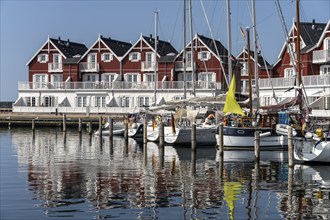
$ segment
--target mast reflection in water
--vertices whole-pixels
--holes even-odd
[[[245,219],[330,218],[326,211],[329,206],[329,166],[321,166],[321,168],[298,166],[289,170],[285,159],[286,152],[269,152],[258,168],[253,161],[253,152],[225,152],[223,176],[219,177],[219,167],[216,160],[216,151],[214,147],[198,148],[195,156],[188,147],[179,147],[165,146],[164,159],[160,158],[163,153],[155,143],[148,143],[146,152],[143,152],[144,146],[131,138],[126,145],[122,137],[114,137],[113,146],[109,145],[109,137],[104,137],[101,144],[99,138],[85,133],[81,135],[76,131],[70,130],[65,133],[55,129],[44,128],[36,131],[35,135],[28,129],[15,129],[0,128],[1,146],[1,219],[42,219],[49,217],[64,219],[104,219],[108,218],[125,219]],[[322,180],[310,182],[315,176]],[[190,160],[196,157],[196,161]]]

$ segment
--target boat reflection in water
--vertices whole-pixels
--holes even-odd
[[[288,172],[285,156],[280,160],[267,160],[267,163],[260,163],[258,175],[255,174],[255,165],[245,152],[240,160],[233,157],[224,163],[223,176],[219,176],[219,167],[215,157],[218,151],[213,147],[198,148],[195,155],[188,147],[166,146],[160,149],[156,143],[148,142],[146,146],[130,138],[126,145],[123,137],[114,137],[112,146],[109,142],[109,138],[104,138],[100,141],[99,137],[85,133],[80,135],[75,131],[69,131],[65,134],[60,131],[49,129],[37,130],[34,136],[30,131],[22,129],[16,130],[12,129],[11,133],[13,145],[18,156],[19,172],[27,174],[27,189],[30,193],[31,199],[31,207],[39,207],[43,214],[39,217],[73,217],[77,219],[99,219],[110,218],[133,219],[230,219],[249,219],[260,218],[277,219],[290,215],[287,202],[289,196],[287,184]],[[314,217],[319,216],[311,210],[318,207],[313,205],[299,208],[300,213]],[[300,187],[296,197],[301,200],[306,198],[300,192]],[[316,187],[312,190],[324,190]]]

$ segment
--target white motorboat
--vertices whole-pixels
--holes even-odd
[[[143,123],[137,122],[135,122],[130,125],[129,124],[128,131],[128,136],[132,138],[143,138]]]
[[[154,129],[152,132],[148,132],[147,139],[149,141],[154,142],[158,142],[159,140],[159,127],[155,128]],[[169,133],[172,132],[172,127],[170,126],[164,126],[164,135]]]
[[[120,136],[124,135],[124,131],[123,124],[119,124],[121,125],[114,125],[113,135],[117,135]],[[109,136],[110,131],[109,130],[109,124],[108,122],[106,123],[105,124],[102,129],[102,136]],[[100,130],[98,130],[94,132],[94,134],[99,136],[100,134]]]
[[[330,137],[322,133],[318,135],[317,134],[309,133],[309,132],[303,137],[295,138],[294,143],[294,157],[297,161],[306,162],[326,162],[330,163]]]

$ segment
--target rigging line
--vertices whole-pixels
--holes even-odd
[[[213,33],[210,26],[207,15],[206,16],[204,5],[202,1],[203,0],[200,0],[201,5],[203,10],[204,15],[209,29],[209,31],[211,35],[212,41],[214,45],[218,58],[219,57],[221,65],[221,70],[222,68],[224,78],[228,88],[229,88],[229,86],[228,79],[227,79],[223,65],[223,62],[220,56],[216,43],[214,39]],[[228,55],[228,59],[230,59],[231,55],[230,53],[230,58]]]
[[[270,75],[269,71],[268,66],[265,59],[264,58],[263,50],[261,44],[260,38],[259,37],[257,29],[256,32],[256,41],[260,50],[261,56],[264,66],[265,66],[267,75],[270,81],[270,85],[272,90],[272,95],[277,105],[279,103],[278,100],[277,96],[276,96],[272,81]],[[247,4],[248,10],[250,14],[252,20],[252,15],[249,4]],[[258,61],[254,60],[254,62],[258,62],[259,64],[259,60]],[[257,53],[257,51],[254,51],[254,53]],[[259,56],[258,54],[258,60],[259,58]]]
[[[289,50],[289,54],[291,59],[295,60],[295,55],[294,57],[293,50],[291,44],[289,44],[289,36],[288,31],[286,27],[285,21],[283,15],[280,5],[279,0],[275,0],[275,4],[278,12],[278,14],[280,18],[282,29],[283,29],[286,36],[285,35],[286,40],[286,44]],[[307,95],[303,82],[302,81],[300,86],[299,84],[298,87],[302,86],[302,89],[305,94],[303,96],[303,100],[304,100],[306,104],[308,109],[310,110],[309,103],[309,102],[306,95]],[[293,66],[293,68],[297,76],[297,64],[296,62]],[[299,37],[301,36],[296,36]]]

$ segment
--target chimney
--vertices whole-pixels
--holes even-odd
[[[70,40],[68,38],[66,44],[68,47],[70,44]]]
[[[157,41],[159,41],[159,36],[157,36]]]
[[[61,43],[61,39],[62,38],[58,37],[58,43]]]
[[[315,20],[314,18],[312,21],[312,28],[313,30],[316,29]]]
[[[150,34],[150,38],[152,38],[152,34]]]

